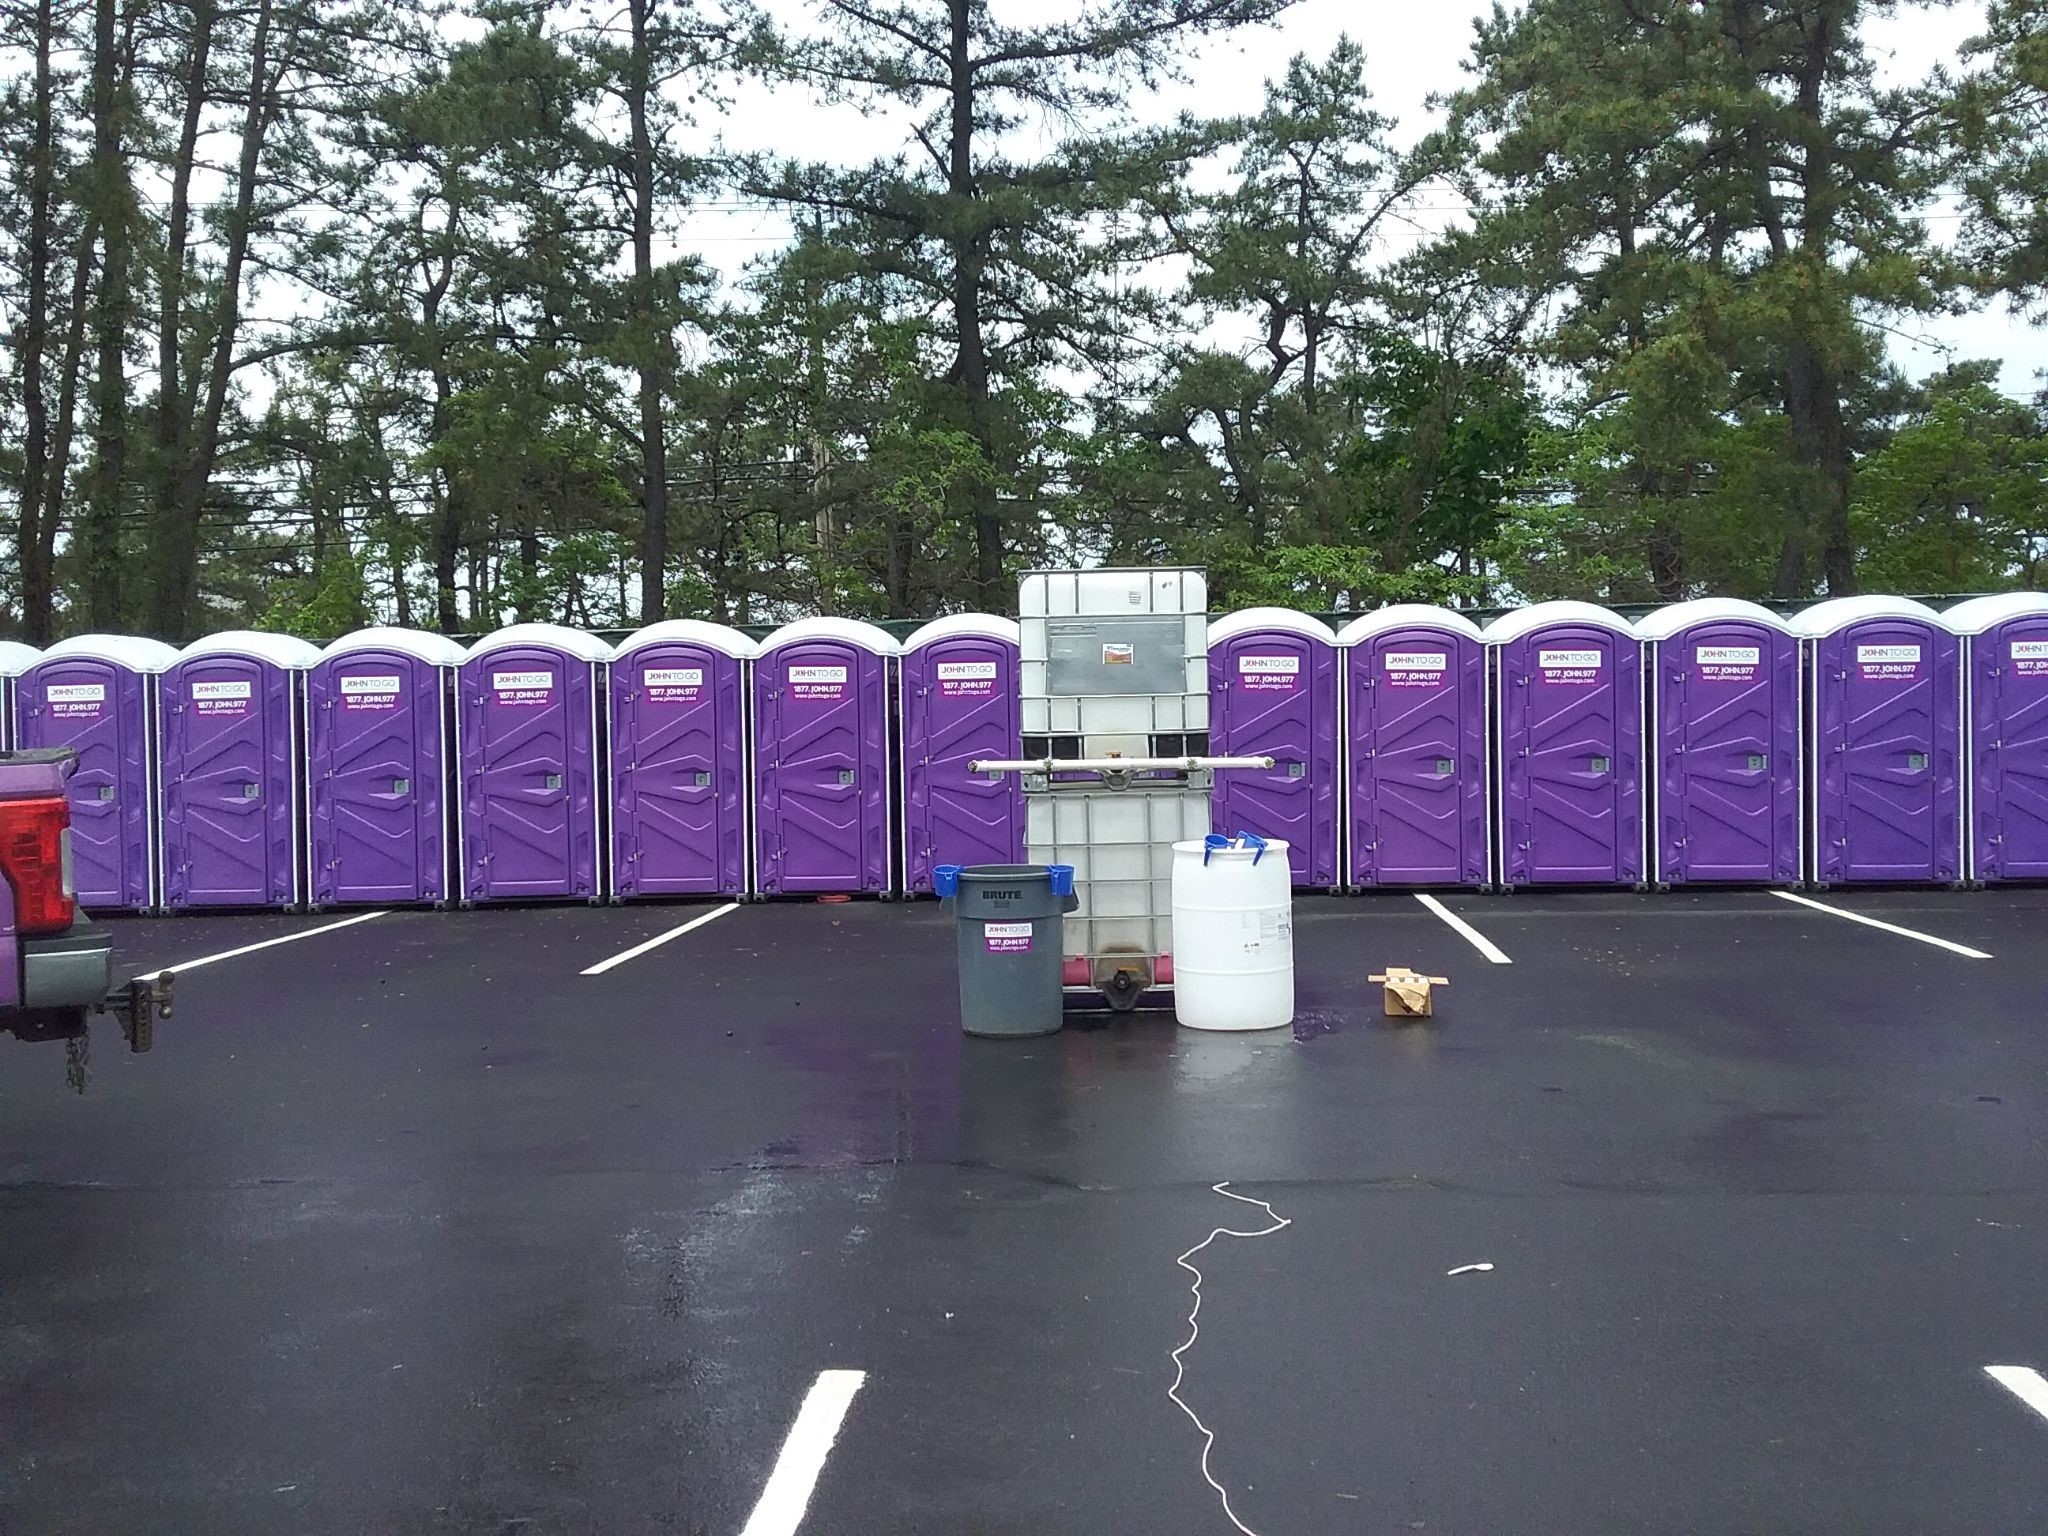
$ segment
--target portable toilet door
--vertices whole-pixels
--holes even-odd
[[[1651,879],[1658,883],[1734,882],[1787,885],[1801,880],[1803,836],[1799,644],[1786,621],[1758,604],[1711,597],[1654,610],[1636,625],[1650,671]]]
[[[1546,602],[1503,615],[1482,634],[1494,654],[1499,748],[1501,869],[1507,887],[1538,884],[1640,884],[1642,877],[1640,758],[1642,699],[1640,646],[1626,622],[1606,609],[1582,601]]]
[[[18,683],[20,676],[41,659],[43,653],[34,647],[15,641],[0,641],[0,749],[10,749],[15,746],[18,733],[17,719]]]
[[[163,900],[171,910],[205,907],[292,907],[302,899],[299,827],[299,767],[301,756],[300,681],[320,655],[314,646],[293,636],[230,630],[188,645],[161,681]]]
[[[1478,627],[1461,613],[1429,605],[1394,605],[1356,619],[1337,634],[1344,702],[1345,813],[1349,851],[1347,883],[1354,887],[1491,884],[1493,878],[1488,825],[1486,661]]]
[[[759,648],[743,634],[722,624],[677,619],[646,626],[621,643],[611,658],[607,697],[611,803],[611,895],[617,898],[746,894],[745,668]]]
[[[466,657],[458,673],[457,740],[461,800],[460,897],[464,904],[499,901],[601,899],[597,737],[598,669],[611,648],[592,635],[552,624],[528,623],[507,627],[481,639]]]
[[[1821,885],[1864,882],[1949,883],[1962,879],[1960,642],[1933,610],[1909,599],[1869,596],[1829,600],[1802,611],[1792,625],[1808,647],[1813,821],[1812,876]]]
[[[308,676],[307,831],[310,902],[317,907],[359,904],[438,904],[447,900],[451,844],[449,682],[463,658],[462,648],[442,635],[378,626],[357,631],[328,645]]]
[[[1020,628],[1016,621],[984,614],[961,614],[936,620],[915,631],[904,644],[901,665],[903,872],[905,890],[916,895],[934,890],[933,871],[938,865],[1013,864],[1026,860],[1025,817],[1021,775],[1009,773],[971,773],[966,765],[977,759],[1019,759],[1022,754],[1022,708],[1020,690]]]
[[[756,811],[756,888],[764,895],[800,893],[887,893],[890,888],[891,765],[890,761],[889,668],[900,647],[877,626],[842,618],[810,618],[787,625],[768,637],[754,666],[754,744]]]
[[[18,679],[16,744],[24,749],[70,747],[77,755],[77,767],[65,786],[71,809],[74,882],[78,903],[88,912],[147,911],[156,905],[160,818],[158,792],[158,679],[178,659],[174,648],[149,638],[87,634],[56,643]]]
[[[2048,879],[2048,593],[2025,592],[1970,599],[1941,613],[1942,624],[1963,638],[1967,878],[1981,882]]]
[[[1334,888],[1338,883],[1338,700],[1335,633],[1319,620],[1288,609],[1266,607],[1243,610],[1211,621],[1207,630],[1211,753],[1226,756],[1273,757],[1273,769],[1217,772],[1211,795],[1211,824],[1224,833],[1248,832],[1288,841],[1292,883],[1297,887]]]

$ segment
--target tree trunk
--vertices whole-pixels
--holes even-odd
[[[948,0],[950,24],[949,72],[950,92],[948,191],[957,208],[948,235],[954,267],[951,299],[957,350],[949,381],[957,391],[967,433],[980,450],[983,471],[994,465],[993,437],[989,419],[990,377],[981,310],[988,246],[974,169],[975,83],[970,48],[972,37],[972,0]],[[984,474],[975,474],[952,493],[971,525],[976,554],[975,579],[976,599],[986,612],[1004,612],[1015,600],[1005,589],[1001,517],[995,487]],[[962,201],[975,206],[975,217],[968,220],[956,206]]]
[[[217,14],[211,0],[197,0],[192,9],[191,36],[183,84],[184,108],[177,146],[172,160],[170,196],[166,210],[163,248],[158,263],[158,398],[155,427],[157,470],[157,512],[160,519],[175,517],[176,478],[187,451],[190,413],[182,362],[186,325],[184,301],[190,221],[190,191],[204,111],[209,101],[211,43]]]
[[[118,0],[96,0],[92,84],[94,217],[103,230],[103,266],[95,314],[94,455],[81,534],[87,614],[92,628],[109,632],[123,627],[119,503],[126,476],[127,392],[124,349],[130,323],[129,266],[134,214],[133,194],[126,167],[124,137],[127,83],[118,18]]]
[[[632,37],[627,102],[630,120],[633,192],[632,230],[635,321],[644,328],[638,374],[638,401],[642,447],[641,624],[664,618],[669,515],[666,458],[664,396],[671,339],[665,332],[666,321],[656,300],[652,254],[655,156],[648,119],[652,66],[647,28],[651,0],[628,0]]]
[[[53,75],[51,57],[54,20],[52,0],[38,0],[35,23],[35,47],[30,144],[28,227],[25,235],[26,299],[15,341],[24,408],[23,474],[18,507],[17,548],[21,585],[21,615],[24,638],[34,645],[48,643],[52,608],[51,571],[42,559],[44,500],[49,481],[50,429],[44,367],[49,321],[49,279],[54,211]]]
[[[1839,384],[1811,345],[1802,341],[1792,344],[1786,368],[1784,396],[1795,460],[1805,471],[1796,484],[1801,528],[1818,535],[1822,575],[1829,597],[1855,594],[1854,550],[1848,518],[1849,449]]]

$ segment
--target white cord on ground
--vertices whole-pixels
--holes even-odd
[[[1198,1316],[1201,1307],[1203,1275],[1190,1261],[1219,1237],[1256,1238],[1274,1235],[1292,1224],[1291,1219],[1279,1216],[1267,1202],[1231,1192],[1227,1181],[1211,1186],[1215,1194],[1264,1209],[1272,1224],[1254,1231],[1218,1228],[1177,1258],[1176,1263],[1194,1277],[1190,1287],[1193,1303],[1188,1318],[1190,1337],[1170,1354],[1175,1366],[1175,1378],[1167,1395],[1205,1437],[1199,1465],[1204,1479],[1219,1497],[1226,1517],[1242,1536],[1257,1536],[1256,1532],[1239,1519],[1232,1507],[1227,1490],[1214,1478],[1209,1463],[1216,1436],[1179,1395],[1185,1373],[1184,1354],[1199,1338]]]

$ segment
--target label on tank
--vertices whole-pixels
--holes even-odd
[[[1695,648],[1695,660],[1701,682],[1750,682],[1756,680],[1761,664],[1761,648],[1753,646],[1703,645]]]
[[[994,660],[941,662],[934,668],[940,694],[945,697],[993,697],[998,673],[998,665]]]
[[[555,685],[555,674],[550,670],[536,670],[492,672],[492,689],[495,702],[502,706],[517,707],[541,707],[552,703]]]
[[[1918,678],[1922,659],[1922,647],[1917,644],[1859,644],[1856,649],[1856,662],[1863,681],[1909,681]]]
[[[1543,682],[1552,684],[1587,685],[1598,683],[1605,656],[1600,649],[1539,649],[1538,660]]]
[[[1031,951],[1034,924],[1027,922],[989,922],[984,924],[986,952],[1006,954],[1027,953]]]
[[[648,702],[656,704],[679,704],[692,702],[700,697],[705,683],[704,669],[694,667],[649,667],[642,674],[642,681],[647,691]]]
[[[196,713],[203,715],[240,715],[248,713],[253,695],[253,685],[248,679],[236,680],[196,681],[191,684],[191,697]]]
[[[1300,687],[1301,659],[1300,655],[1245,655],[1238,658],[1239,685],[1246,691],[1292,692]]]
[[[77,719],[98,719],[104,715],[106,700],[106,685],[102,683],[54,684],[43,690],[49,714],[54,718]]]
[[[1450,663],[1446,652],[1403,651],[1386,653],[1383,660],[1383,669],[1390,687],[1426,688],[1441,686]]]
[[[845,665],[794,665],[788,668],[787,677],[792,697],[799,700],[822,700],[844,698],[850,673]]]
[[[340,681],[343,709],[347,711],[386,711],[397,709],[402,686],[402,678],[394,674],[343,676]]]
[[[2029,641],[2012,641],[2009,653],[2017,676],[2048,676],[2048,641],[2033,640]]]

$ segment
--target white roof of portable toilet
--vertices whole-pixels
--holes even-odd
[[[1449,629],[1476,639],[1483,637],[1480,627],[1467,616],[1452,609],[1430,604],[1395,604],[1375,610],[1350,621],[1337,633],[1336,642],[1341,648],[1359,644],[1375,635],[1394,629],[1415,626],[1427,626]]]
[[[1636,623],[1635,632],[1639,638],[1652,641],[1668,638],[1699,623],[1730,619],[1761,623],[1787,633],[1792,631],[1791,621],[1757,603],[1734,598],[1708,597],[1676,603],[1658,608]]]
[[[1971,598],[1940,612],[1941,622],[1957,634],[1976,635],[2010,619],[2048,613],[2048,594],[2036,592],[2014,592]]]
[[[386,626],[373,626],[351,632],[330,643],[321,652],[322,659],[330,659],[365,650],[383,650],[411,656],[436,665],[450,666],[460,664],[465,654],[462,647],[449,637],[433,632]]]
[[[584,661],[597,662],[609,659],[613,649],[599,638],[584,631],[550,623],[533,622],[509,625],[482,637],[466,655],[465,660],[473,660],[495,650],[521,645],[536,645],[554,648]]]
[[[969,636],[1000,640],[1015,645],[1021,644],[1021,627],[1017,621],[984,613],[961,613],[930,621],[911,634],[902,644],[901,649],[907,653],[942,640],[959,636]]]
[[[1872,618],[1911,618],[1941,623],[1940,615],[1927,605],[1908,598],[1880,595],[1861,595],[1824,600],[1803,610],[1791,620],[1793,632],[1804,638],[1818,638],[1835,633],[1853,623]]]
[[[1505,644],[1534,631],[1555,624],[1573,622],[1593,624],[1633,637],[1635,632],[1628,622],[1609,609],[1592,603],[1576,600],[1553,600],[1539,603],[1501,615],[1482,630],[1481,637],[1489,645]]]
[[[827,616],[801,619],[784,625],[761,642],[760,650],[764,654],[798,641],[823,638],[843,640],[879,655],[891,656],[900,654],[902,648],[896,640],[878,626],[854,619]]]
[[[114,662],[140,674],[149,675],[164,672],[179,659],[179,652],[167,644],[150,638],[115,634],[85,634],[59,641],[45,651],[44,658],[81,657]]]
[[[10,677],[19,675],[42,658],[43,653],[34,647],[18,641],[0,641],[0,676]]]
[[[1296,610],[1278,607],[1255,607],[1242,610],[1211,620],[1207,629],[1208,643],[1212,646],[1241,634],[1267,630],[1277,630],[1302,635],[1335,645],[1337,634],[1323,621]]]
[[[630,635],[616,647],[611,656],[612,661],[622,660],[633,651],[652,645],[668,642],[695,643],[739,659],[751,659],[759,653],[759,646],[739,630],[720,623],[691,619],[671,619],[657,622],[644,626]]]
[[[309,642],[294,636],[250,630],[229,630],[210,635],[191,643],[177,654],[180,661],[214,655],[235,655],[252,656],[289,670],[300,670],[312,667],[319,660],[320,650]]]

